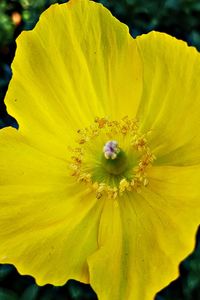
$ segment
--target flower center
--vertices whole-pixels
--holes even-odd
[[[151,152],[147,142],[147,137],[149,133],[143,134],[139,132],[139,125],[136,120],[125,117],[118,121],[110,121],[104,118],[96,118],[94,124],[87,128],[78,131],[77,147],[71,149],[72,153],[72,162],[70,166],[73,170],[72,174],[78,182],[86,185],[96,192],[96,199],[106,196],[113,198],[119,197],[128,192],[139,192],[142,187],[146,187],[148,184],[147,171],[152,164],[155,158]]]

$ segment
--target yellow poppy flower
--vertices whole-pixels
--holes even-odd
[[[193,249],[195,233],[200,219],[200,137],[199,133],[200,117],[200,56],[195,49],[165,34],[153,32],[134,39],[129,35],[128,28],[115,19],[102,5],[86,0],[72,0],[66,4],[52,6],[44,13],[33,31],[22,33],[18,39],[16,55],[12,66],[13,76],[6,97],[8,112],[18,120],[19,129],[5,128],[0,131],[0,263],[14,263],[20,273],[33,275],[40,285],[48,283],[61,286],[70,278],[91,284],[100,300],[152,300],[155,294],[177,276],[179,263]]]

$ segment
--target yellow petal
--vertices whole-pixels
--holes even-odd
[[[96,116],[104,116],[114,118],[130,114],[135,115],[140,97],[141,89],[141,65],[136,44],[129,34],[128,28],[113,17],[110,12],[101,5],[87,0],[75,0],[65,4],[51,6],[47,11],[43,13],[36,27],[31,32],[23,32],[17,40],[17,51],[12,67],[13,75],[6,98],[6,102],[9,113],[15,117],[19,123],[19,127],[22,134],[28,136],[32,144],[36,143],[40,148],[57,155],[63,155],[61,142],[71,141],[73,132],[78,128],[82,128],[91,124]],[[59,153],[55,148],[57,143],[61,149]],[[131,101],[131,110],[129,105]]]
[[[152,130],[151,139],[150,143],[157,157],[157,164],[186,165],[200,163],[200,136],[198,132],[200,124],[200,107],[199,103],[200,85],[199,79],[200,75],[200,55],[195,48],[188,47],[186,43],[164,34],[156,32],[152,32],[141,36],[136,39],[142,59],[144,68],[144,85],[142,99],[138,113],[138,118],[142,123],[141,127],[145,130]]]
[[[97,243],[98,225],[103,202],[97,202],[95,198],[85,187],[75,184],[69,175],[68,162],[44,154],[26,143],[26,139],[23,137],[14,129],[7,128],[0,131],[0,157],[2,158],[0,166],[0,204],[1,208],[0,227],[0,263],[14,263],[20,273],[33,275],[39,284],[52,283],[56,285],[63,285],[68,279],[73,278],[88,283],[89,279],[88,268],[86,260],[98,247]]]
[[[107,202],[103,212],[100,224],[99,237],[99,250],[90,257],[89,262],[90,277],[91,283],[98,295],[100,300],[120,299],[135,300],[139,299],[148,300],[153,300],[156,293],[167,285],[178,276],[178,264],[193,250],[195,241],[195,234],[199,225],[200,207],[199,205],[200,193],[199,187],[200,183],[200,166],[194,167],[154,167],[149,171],[150,183],[148,189],[143,189],[140,195],[136,193],[130,197],[125,197],[119,201],[119,206],[113,201]]]
[[[100,300],[108,300],[113,299],[117,300],[122,299],[130,299],[126,297],[127,293],[127,265],[124,259],[125,257],[123,251],[123,243],[121,219],[119,206],[117,201],[113,201],[113,199],[107,199],[104,206],[99,227],[99,234],[98,241],[99,247],[98,251],[91,256],[88,260],[90,276],[90,283],[96,292]]]

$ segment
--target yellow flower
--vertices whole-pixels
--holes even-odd
[[[49,283],[61,285],[71,278],[91,284],[100,300],[152,300],[155,294],[177,276],[179,262],[193,249],[195,233],[200,219],[200,137],[199,133],[200,117],[200,56],[195,49],[165,34],[153,32],[134,39],[129,35],[127,27],[115,19],[102,5],[86,0],[72,0],[66,4],[53,6],[44,13],[33,31],[22,33],[17,42],[17,52],[12,66],[13,76],[6,97],[8,112],[16,118],[20,129],[6,128],[0,131],[0,263],[14,263],[21,273],[34,275],[39,285]]]

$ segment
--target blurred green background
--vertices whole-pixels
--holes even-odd
[[[144,0],[128,0],[116,1],[102,0],[95,2],[100,2],[110,9],[115,16],[129,26],[131,34],[135,36],[154,30],[165,32],[186,41],[200,50],[200,0],[154,0],[150,1]],[[67,1],[45,0],[0,0],[0,128],[7,126],[12,126],[17,127],[17,122],[10,116],[6,113],[6,109],[3,101],[11,75],[10,65],[13,59],[15,51],[15,39],[22,30],[29,30],[33,28],[41,13],[50,5],[54,3],[63,3]],[[9,265],[0,265],[0,300],[98,300],[90,286],[71,280],[64,286],[60,287],[56,287],[49,285],[42,287],[38,287],[35,283],[34,279],[29,276],[20,276],[15,268]],[[200,300],[200,232],[197,236],[196,249],[185,261],[180,264],[180,277],[156,295],[156,300]]]

